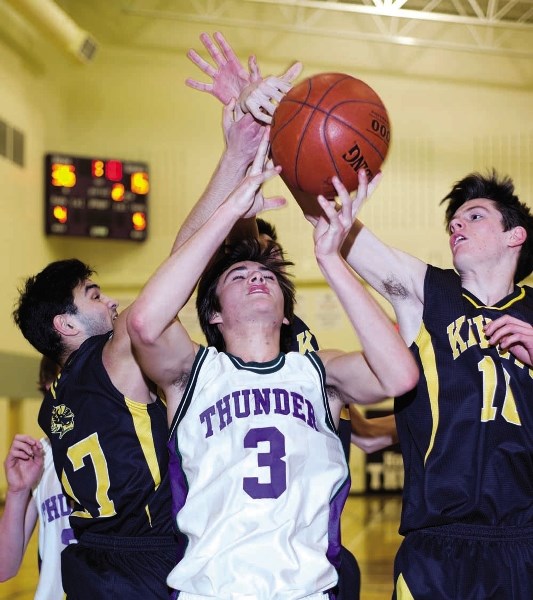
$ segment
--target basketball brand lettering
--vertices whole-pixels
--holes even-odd
[[[390,142],[390,130],[388,126],[384,123],[380,123],[378,119],[376,118],[372,120],[371,125],[372,131],[376,133],[384,140],[388,143]]]
[[[491,347],[482,328],[492,320],[480,315],[472,318],[460,317],[448,325],[447,330],[448,337],[454,360],[471,347],[478,346],[483,349]],[[524,363],[515,358],[510,352],[500,352],[501,357],[512,361],[521,368],[525,367]],[[531,377],[533,378],[533,369],[528,369]]]
[[[366,160],[357,142],[354,142],[354,146],[341,156],[351,167],[356,173],[362,168],[364,168],[366,172],[369,180],[374,176],[370,170]]]
[[[234,391],[220,399],[214,404],[202,412],[199,416],[200,421],[205,427],[205,438],[211,437],[215,432],[220,431],[231,424],[234,419],[245,419],[252,416],[276,414],[299,419],[318,432],[315,413],[311,402],[298,393],[278,388],[254,388]]]

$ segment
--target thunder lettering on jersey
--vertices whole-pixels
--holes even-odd
[[[533,371],[510,354],[489,345],[483,331],[484,324],[506,314],[533,324],[533,290],[527,286],[515,288],[511,294],[493,306],[486,306],[461,286],[460,278],[455,272],[428,266],[425,282],[425,297],[422,327],[411,349],[420,367],[421,377],[416,389],[395,401],[396,419],[405,467],[404,496],[400,532],[404,534],[412,530],[458,522],[494,526],[532,526],[533,519]]]
[[[198,352],[185,393],[173,421],[169,442],[173,511],[178,529],[187,536],[188,542],[184,557],[166,580],[172,588],[189,593],[220,598],[248,595],[260,600],[302,597],[332,588],[336,585],[340,546],[340,516],[349,488],[349,474],[341,443],[335,431],[325,394],[323,365],[316,354],[283,353],[269,363],[245,363],[233,356],[203,346]]]
[[[39,511],[39,527],[38,536],[39,568],[40,574],[34,600],[62,600],[64,596],[62,588],[60,556],[63,549],[68,545],[76,542],[74,535],[69,522],[69,516],[72,510],[68,500],[63,493],[54,468],[51,446],[47,438],[41,438],[44,451],[44,466],[43,473],[36,487],[32,492],[34,501]]]
[[[316,419],[312,403],[300,394],[296,392],[281,388],[270,388],[239,389],[234,390],[217,401],[200,414],[200,422],[205,425],[205,437],[209,437],[228,426],[236,419],[244,419],[261,415],[266,416],[271,414],[288,415],[302,420],[317,431]]]

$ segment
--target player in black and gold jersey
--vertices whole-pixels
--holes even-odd
[[[405,537],[395,560],[395,597],[419,600],[478,599],[524,600],[533,596],[533,288],[517,285],[533,271],[533,218],[528,207],[517,199],[512,181],[493,172],[485,176],[474,173],[457,182],[443,201],[447,201],[446,218],[455,270],[442,270],[385,244],[359,223],[346,249],[349,263],[379,292],[393,304],[402,335],[419,363],[421,375],[417,388],[395,401],[396,421],[405,469],[404,495],[400,531]],[[366,197],[368,183],[364,172],[359,172],[359,203]],[[299,196],[304,212],[312,213],[316,200]],[[348,195],[344,187],[335,179],[341,202]]]
[[[68,547],[62,554],[62,573],[64,589],[69,600],[99,600],[123,598],[130,600],[161,600],[170,598],[165,578],[179,560],[181,548],[173,534],[171,514],[171,495],[167,472],[167,423],[165,406],[141,371],[134,356],[125,324],[128,308],[118,314],[116,302],[103,294],[92,278],[93,270],[78,259],[55,261],[24,283],[14,315],[15,321],[24,335],[36,349],[62,366],[61,374],[43,402],[38,421],[51,440],[55,467],[64,490],[76,503],[70,521],[80,543]],[[220,196],[224,198],[243,177],[260,141],[260,127],[249,117],[225,123],[226,148],[204,194],[205,198]],[[195,232],[198,216],[193,212],[178,232],[173,252]]]

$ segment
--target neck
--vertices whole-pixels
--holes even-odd
[[[280,349],[280,331],[279,327],[274,329],[255,324],[253,328],[247,328],[239,331],[223,332],[227,352],[236,356],[245,362],[257,362],[261,363],[273,360],[279,355]]]
[[[514,290],[514,277],[511,273],[504,274],[497,272],[485,273],[481,274],[477,273],[460,273],[462,286],[474,295],[482,302],[488,306],[494,305],[507,296]]]

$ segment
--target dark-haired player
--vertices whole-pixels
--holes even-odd
[[[64,490],[76,503],[71,522],[79,543],[66,548],[62,555],[63,585],[69,600],[83,600],[127,598],[131,600],[163,600],[169,597],[166,577],[179,558],[180,547],[173,533],[168,466],[166,406],[137,364],[126,327],[127,308],[118,315],[116,302],[103,294],[92,278],[93,270],[78,259],[53,262],[35,276],[28,278],[21,291],[14,317],[23,334],[35,348],[62,366],[61,375],[45,398],[39,417],[39,423],[50,439],[56,470]],[[254,155],[260,139],[259,128],[250,115],[228,121],[225,110],[226,148],[203,196],[206,200],[219,193],[224,198],[242,178]],[[188,219],[177,234],[173,252],[194,232],[194,219]]]
[[[368,402],[387,397],[393,388],[410,389],[418,375],[410,354],[390,322],[340,258],[338,249],[351,224],[349,201],[341,214],[325,205],[326,215],[315,231],[315,253],[323,273],[339,297],[362,344],[363,352],[322,351],[305,354],[288,351],[294,291],[281,256],[249,238],[226,254],[218,251],[236,221],[273,205],[256,192],[264,181],[278,173],[278,169],[263,169],[268,146],[266,132],[248,176],[186,243],[160,266],[132,306],[127,320],[131,338],[146,373],[164,390],[172,426],[170,441],[173,496],[177,527],[188,537],[184,556],[167,580],[183,599],[230,598],[321,598],[336,585],[339,550],[339,521],[349,479],[342,446],[335,430],[342,404],[338,399],[328,401],[324,386],[332,386],[350,401]],[[197,300],[198,313],[209,348],[193,343],[178,316],[200,278]],[[212,255],[217,252],[217,259],[206,268]]]
[[[364,279],[393,304],[402,335],[419,364],[421,376],[417,389],[395,400],[396,421],[405,469],[404,495],[400,531],[405,537],[395,560],[395,597],[422,600],[474,599],[519,600],[533,597],[533,310],[533,289],[518,285],[533,269],[533,218],[528,207],[517,199],[512,181],[493,172],[486,175],[474,173],[457,182],[447,196],[446,220],[455,270],[437,268],[383,243],[359,223],[346,246],[348,261]],[[297,196],[305,214],[316,212],[316,199],[301,195]],[[360,171],[356,206],[367,196],[366,174]],[[349,194],[340,185],[340,201],[348,201]]]

